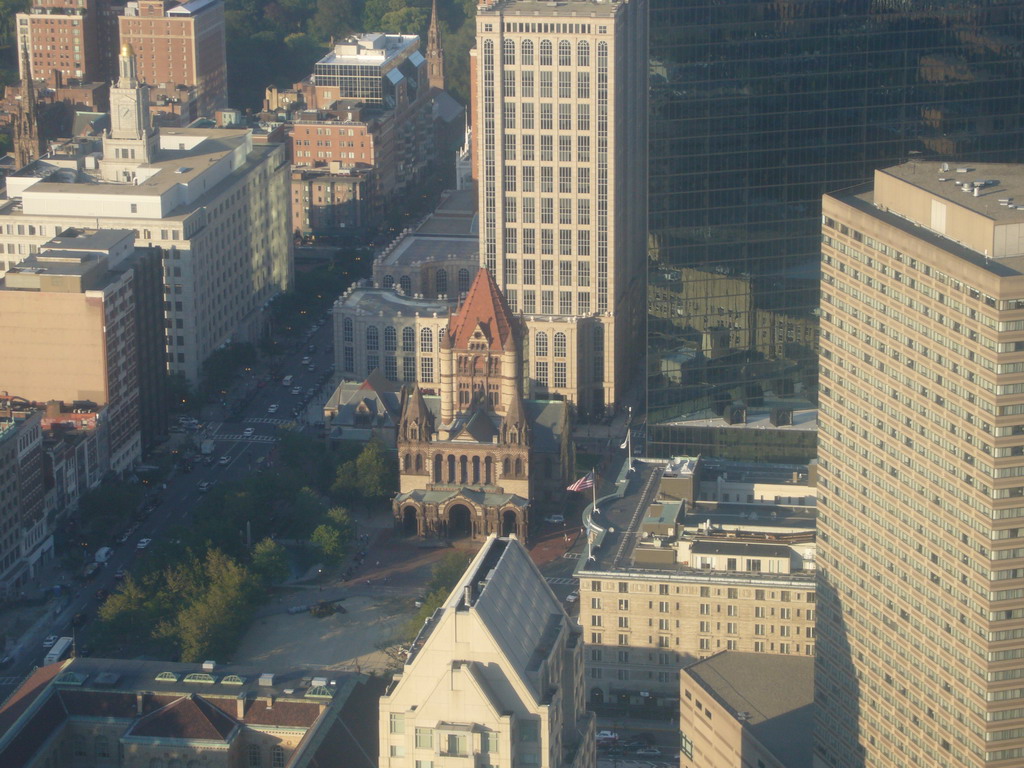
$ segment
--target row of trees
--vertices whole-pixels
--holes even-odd
[[[289,577],[289,554],[277,539],[309,541],[328,564],[341,561],[356,537],[356,525],[347,505],[368,508],[382,505],[397,487],[397,470],[379,441],[329,452],[321,442],[297,432],[283,430],[277,450],[276,467],[232,484],[213,488],[196,508],[189,526],[169,531],[161,542],[155,542],[136,570],[100,608],[97,641],[104,649],[143,645],[156,654],[177,656],[186,661],[228,656],[270,587]]]

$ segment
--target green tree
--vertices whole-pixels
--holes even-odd
[[[313,532],[310,538],[311,543],[315,545],[321,552],[326,559],[333,562],[339,560],[343,553],[343,546],[342,537],[340,531],[333,526],[326,524],[320,524]]]
[[[363,496],[370,498],[383,498],[391,496],[397,489],[397,462],[394,456],[389,454],[382,442],[376,439],[372,439],[365,446],[356,461],[356,467],[358,487]]]
[[[349,542],[355,537],[355,523],[346,507],[336,506],[328,510],[327,517],[331,524],[337,528],[342,537],[344,544]]]
[[[463,575],[472,557],[469,553],[458,551],[445,554],[433,567],[431,573],[431,578],[427,585],[428,593],[432,593],[440,591],[447,595]]]
[[[338,466],[336,473],[335,478],[330,490],[333,497],[337,499],[348,499],[359,492],[359,477],[356,461],[347,461]]]
[[[150,608],[151,592],[130,575],[125,578],[120,587],[103,602],[97,614],[103,624],[104,632],[109,638],[118,642],[129,642],[143,632],[147,632],[151,628],[154,617]]]
[[[269,538],[265,538],[255,545],[252,552],[252,569],[264,585],[276,584],[285,580],[289,573],[286,551],[279,543]]]
[[[358,24],[358,13],[355,2],[351,0],[317,0],[315,13],[309,23],[308,31],[311,36],[320,41],[326,43],[332,38],[340,39],[351,33]]]

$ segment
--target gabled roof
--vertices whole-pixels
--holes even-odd
[[[429,428],[433,415],[426,405],[422,393],[417,384],[414,383],[411,388],[407,392],[403,406],[401,418],[401,424],[417,421],[424,429]],[[426,439],[428,435],[424,433],[421,438]]]
[[[142,718],[134,724],[126,735],[137,737],[187,739],[219,741],[228,741],[231,734],[237,727],[237,722],[231,717],[199,696],[190,694]]]
[[[493,437],[497,435],[498,431],[489,414],[487,414],[483,408],[477,408],[473,414],[460,432],[454,439],[459,440],[466,440],[469,438],[478,443],[492,443]]]
[[[478,327],[483,328],[491,350],[499,351],[505,349],[511,340],[513,324],[513,315],[488,269],[480,268],[462,305],[449,322],[449,333],[452,339],[452,346],[456,349],[468,349],[471,337]]]

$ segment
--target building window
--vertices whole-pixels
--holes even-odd
[[[433,353],[433,335],[430,328],[423,328],[420,332],[420,352],[425,353]]]
[[[427,358],[423,358],[421,361],[421,381],[425,383],[433,383],[433,359]]]
[[[284,768],[286,761],[285,750],[279,745],[275,745],[272,749],[272,768]]]
[[[96,758],[101,759],[110,758],[110,752],[109,741],[107,737],[103,735],[97,735],[94,740],[94,749]]]
[[[548,355],[548,338],[546,332],[537,332],[535,336],[535,346],[534,350],[536,356],[544,357]]]
[[[419,749],[433,749],[433,730],[429,728],[423,728],[417,727],[415,730],[415,746]]]
[[[447,745],[446,754],[452,756],[465,756],[468,754],[467,749],[467,736],[464,734],[448,734],[446,741]]]
[[[402,331],[402,349],[406,352],[411,352],[415,351],[415,330],[411,327],[405,327]]]
[[[260,745],[252,744],[248,746],[248,764],[249,768],[260,768],[261,764],[261,750]]]
[[[556,362],[554,363],[553,374],[553,386],[563,388],[567,386],[567,367],[565,362]]]
[[[375,326],[368,326],[366,329],[366,349],[370,351],[375,351],[379,350],[379,329]]]
[[[480,735],[481,752],[488,753],[495,753],[499,752],[499,735],[497,732],[489,731],[483,731]]]
[[[392,734],[405,734],[405,721],[404,714],[400,713],[390,713],[390,719],[389,732]]]

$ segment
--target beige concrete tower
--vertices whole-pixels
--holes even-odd
[[[619,400],[642,359],[645,311],[647,22],[647,0],[616,2],[571,1],[554,4],[510,0],[478,5],[476,64],[473,95],[474,152],[478,159],[481,263],[493,274],[513,311],[524,315],[528,331],[524,343],[532,392],[565,397],[594,412]],[[561,333],[562,347],[540,347]]]
[[[873,189],[823,197],[822,231],[821,374],[818,595],[817,758],[821,765],[851,767],[1008,768],[1024,764],[1024,649],[1024,280],[1024,205],[1024,166],[912,162],[875,172]]]

